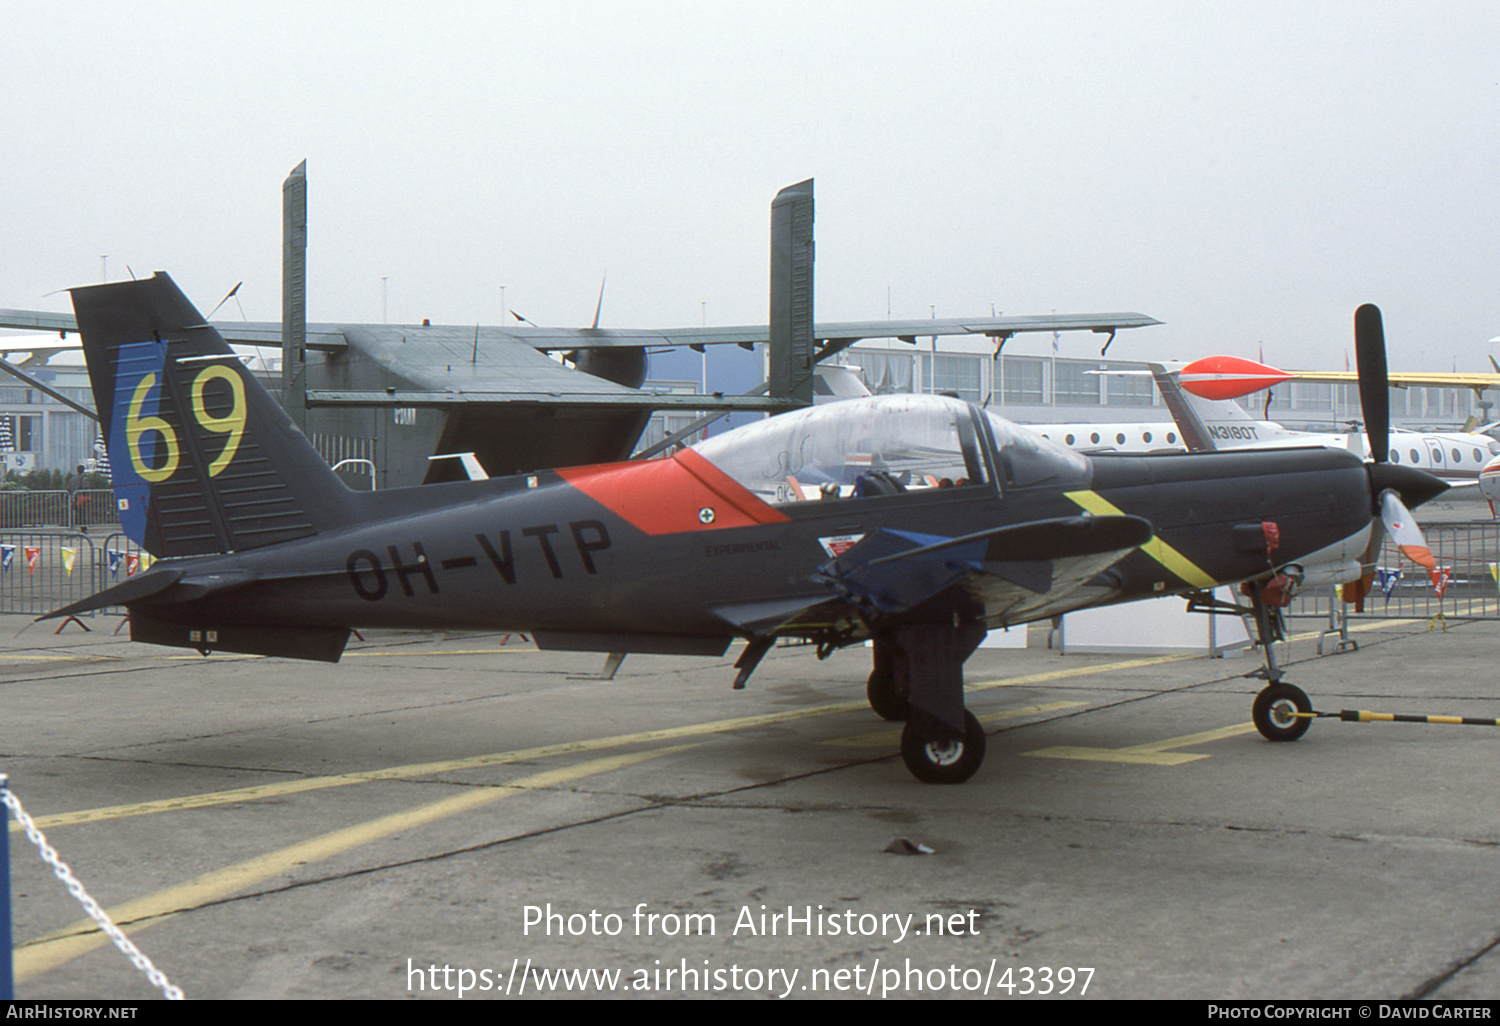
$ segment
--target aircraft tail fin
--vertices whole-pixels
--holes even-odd
[[[165,273],[147,279],[71,289],[71,294],[101,425],[105,434],[123,531],[151,554],[162,557],[231,552],[296,539],[357,519],[353,496],[228,345]]]
[[[1216,446],[1212,436],[1187,395],[1180,387],[1177,375],[1159,363],[1148,364],[1158,389],[1174,420],[1185,445],[1190,452],[1215,450]]]
[[[780,190],[772,204],[769,343],[768,347],[770,395],[777,397],[790,397],[810,406],[814,401],[814,220],[813,179]]]

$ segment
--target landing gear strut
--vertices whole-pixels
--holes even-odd
[[[1252,719],[1258,731],[1270,742],[1288,742],[1298,740],[1311,725],[1311,718],[1297,715],[1313,711],[1307,694],[1296,686],[1285,682],[1274,653],[1274,643],[1285,638],[1284,623],[1280,608],[1267,604],[1262,592],[1263,586],[1251,587],[1250,596],[1259,641],[1265,664],[1264,675],[1269,684],[1256,696],[1252,706]]]
[[[867,683],[867,698],[872,709],[885,720],[895,722],[905,721],[908,717],[910,678],[909,662],[890,633],[878,633],[873,638],[873,668]]]
[[[968,780],[983,763],[986,745],[985,733],[975,717],[963,707],[963,664],[986,634],[983,625],[973,622],[961,625],[929,624],[905,626],[875,635],[875,665],[867,690],[872,707],[886,719],[906,719],[901,742],[902,758],[912,775],[927,783],[952,784]]]

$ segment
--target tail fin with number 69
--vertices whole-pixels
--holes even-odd
[[[304,537],[357,519],[352,494],[228,345],[165,273],[147,279],[71,289],[71,293],[102,429],[106,434],[116,498],[124,533],[156,557],[232,552]]]

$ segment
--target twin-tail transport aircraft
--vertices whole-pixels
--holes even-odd
[[[1416,506],[1445,487],[1426,473],[1325,449],[1087,458],[974,405],[941,396],[893,395],[809,407],[735,429],[664,458],[368,492],[347,489],[168,276],[77,288],[71,292],[100,418],[107,427],[117,501],[124,531],[158,558],[148,571],[48,616],[125,605],[133,640],[193,649],[336,661],[354,628],[462,628],[524,630],[544,649],[722,655],[736,638],[746,641],[733,687],[742,688],[776,638],[806,638],[823,653],[872,639],[874,662],[866,693],[877,714],[905,722],[900,752],[914,776],[936,784],[966,781],[983,762],[986,735],[964,704],[963,665],[987,631],[1091,606],[1172,595],[1207,597],[1216,584],[1244,584],[1265,642],[1274,630],[1276,601],[1299,586],[1360,580],[1376,538],[1380,502]],[[1378,310],[1365,306],[1357,318],[1365,409],[1376,454],[1385,451],[1384,355]],[[1307,728],[1308,696],[1281,679],[1266,643],[1268,687],[1254,700],[1254,722],[1272,740],[1292,740]],[[773,312],[784,283],[773,274]]]

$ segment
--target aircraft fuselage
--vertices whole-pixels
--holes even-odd
[[[1052,518],[1123,514],[1144,518],[1155,527],[1156,537],[1065,598],[990,602],[981,594],[964,612],[996,628],[1084,606],[1201,590],[1266,574],[1271,568],[1315,556],[1320,564],[1343,566],[1358,558],[1367,541],[1370,522],[1364,464],[1344,451],[1311,449],[1290,452],[1095,457],[1081,487],[1008,487],[995,483],[771,506],[709,490],[672,460],[442,485],[443,513],[400,513],[292,542],[232,554],[160,561],[152,572],[182,570],[184,578],[143,610],[152,618],[188,627],[449,627],[536,632],[544,645],[614,651],[721,652],[742,628],[744,610],[753,606],[795,609],[831,599],[816,571],[840,550],[879,530],[950,537]],[[819,638],[842,632],[850,641],[868,634],[851,610],[830,610],[830,616],[792,618],[773,632]],[[1262,521],[1276,524],[1279,546],[1269,553]],[[1003,558],[1026,561],[1032,554],[1017,551]],[[194,582],[210,582],[206,596]]]

